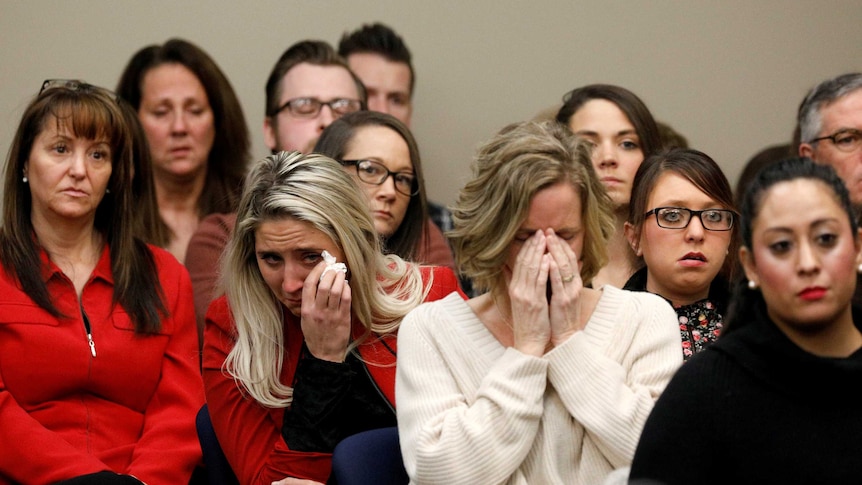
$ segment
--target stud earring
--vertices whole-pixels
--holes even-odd
[[[28,183],[28,179],[26,175],[22,178],[23,183]]]
[[[754,290],[756,290],[758,286],[756,282],[752,280],[748,280],[748,281],[747,285],[749,289]]]
[[[111,193],[110,189],[106,189],[106,194],[110,194]]]
[[[861,263],[858,267],[857,265],[857,272],[861,274],[862,274],[862,265]]]

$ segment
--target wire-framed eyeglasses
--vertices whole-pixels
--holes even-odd
[[[292,115],[299,118],[313,118],[318,116],[323,106],[328,106],[334,115],[338,117],[360,110],[362,106],[359,100],[343,98],[337,98],[327,102],[313,97],[302,97],[292,99],[287,101],[276,109],[270,116],[274,116],[286,109]]]
[[[645,213],[645,218],[655,214],[655,219],[659,227],[667,229],[683,229],[688,226],[693,216],[697,216],[700,220],[702,225],[706,230],[715,231],[729,231],[733,226],[735,213],[731,210],[719,209],[692,210],[687,208],[675,207],[657,207]]]
[[[840,151],[848,153],[853,152],[862,146],[862,131],[855,129],[842,129],[831,135],[816,138],[807,142],[811,144],[824,140],[830,140],[835,147]]]
[[[379,162],[372,160],[342,160],[341,164],[347,166],[351,165],[355,166],[358,178],[363,182],[374,185],[382,185],[390,176],[393,178],[395,190],[404,195],[411,196],[419,194],[419,188],[414,174],[409,172],[394,172],[389,170],[386,166]]]

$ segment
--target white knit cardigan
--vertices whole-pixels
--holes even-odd
[[[503,346],[456,293],[440,301],[421,305],[404,319],[399,329],[396,394],[399,434],[405,465],[413,484],[598,484],[614,469],[630,465],[642,427],[657,398],[683,360],[676,313],[664,299],[648,293],[635,293],[604,285],[599,301],[585,328],[542,357],[533,357]]]

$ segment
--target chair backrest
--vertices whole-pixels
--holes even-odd
[[[336,447],[333,454],[332,467],[332,476],[327,484],[348,485],[405,485],[409,483],[409,478],[403,464],[398,436],[397,427],[391,427],[361,432],[344,439]]]
[[[196,416],[196,425],[198,436],[202,450],[204,463],[208,479],[209,485],[239,485],[238,480],[230,466],[219,444],[214,431],[207,405],[205,403]]]

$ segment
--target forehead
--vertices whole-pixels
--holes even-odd
[[[142,81],[142,97],[167,97],[176,95],[207,97],[204,86],[198,78],[190,69],[179,63],[166,63],[153,67],[146,72]]]
[[[282,252],[287,252],[304,249],[320,250],[330,248],[335,245],[328,236],[308,222],[298,220],[291,217],[284,217],[280,218],[264,220],[254,231],[255,250],[260,251],[264,250]]]
[[[366,52],[351,54],[348,58],[348,63],[350,67],[363,82],[367,84],[385,80],[395,84],[400,84],[401,89],[408,92],[411,80],[411,73],[408,65],[404,62],[392,61],[379,54]]]
[[[45,115],[40,125],[36,137],[53,136],[62,136],[72,138],[80,138],[107,142],[111,141],[116,129],[110,121],[110,116],[106,110],[98,109],[95,105],[85,104],[70,105],[60,106]]]
[[[851,128],[862,129],[862,87],[845,95],[829,104],[824,105],[821,109],[821,115],[823,122],[823,128],[830,133],[843,128]]]
[[[570,182],[560,182],[538,191],[531,200],[527,216],[519,228],[533,230],[551,228],[556,230],[564,228],[576,228],[581,225],[582,213],[581,201],[578,191]]]
[[[813,221],[828,219],[837,219],[845,222],[849,226],[848,216],[837,200],[831,189],[824,183],[818,180],[802,179],[797,179],[791,181],[779,182],[768,189],[761,202],[759,210],[754,220],[753,231],[764,230],[774,227],[808,227]]]
[[[299,97],[315,97],[325,101],[337,98],[359,99],[359,94],[355,82],[347,69],[341,66],[335,66],[331,65],[323,66],[306,63],[300,63],[288,71],[282,79],[280,102]]]
[[[575,132],[587,130],[590,131],[597,131],[601,129],[610,129],[614,131],[634,131],[634,126],[626,115],[617,105],[610,101],[605,99],[592,99],[583,104],[573,115],[570,121],[570,126]]]
[[[704,205],[711,205],[715,203],[715,199],[701,190],[693,183],[683,176],[673,171],[665,171],[658,177],[648,198],[648,205],[650,209],[658,205],[673,204],[680,204],[688,208],[699,210]]]

